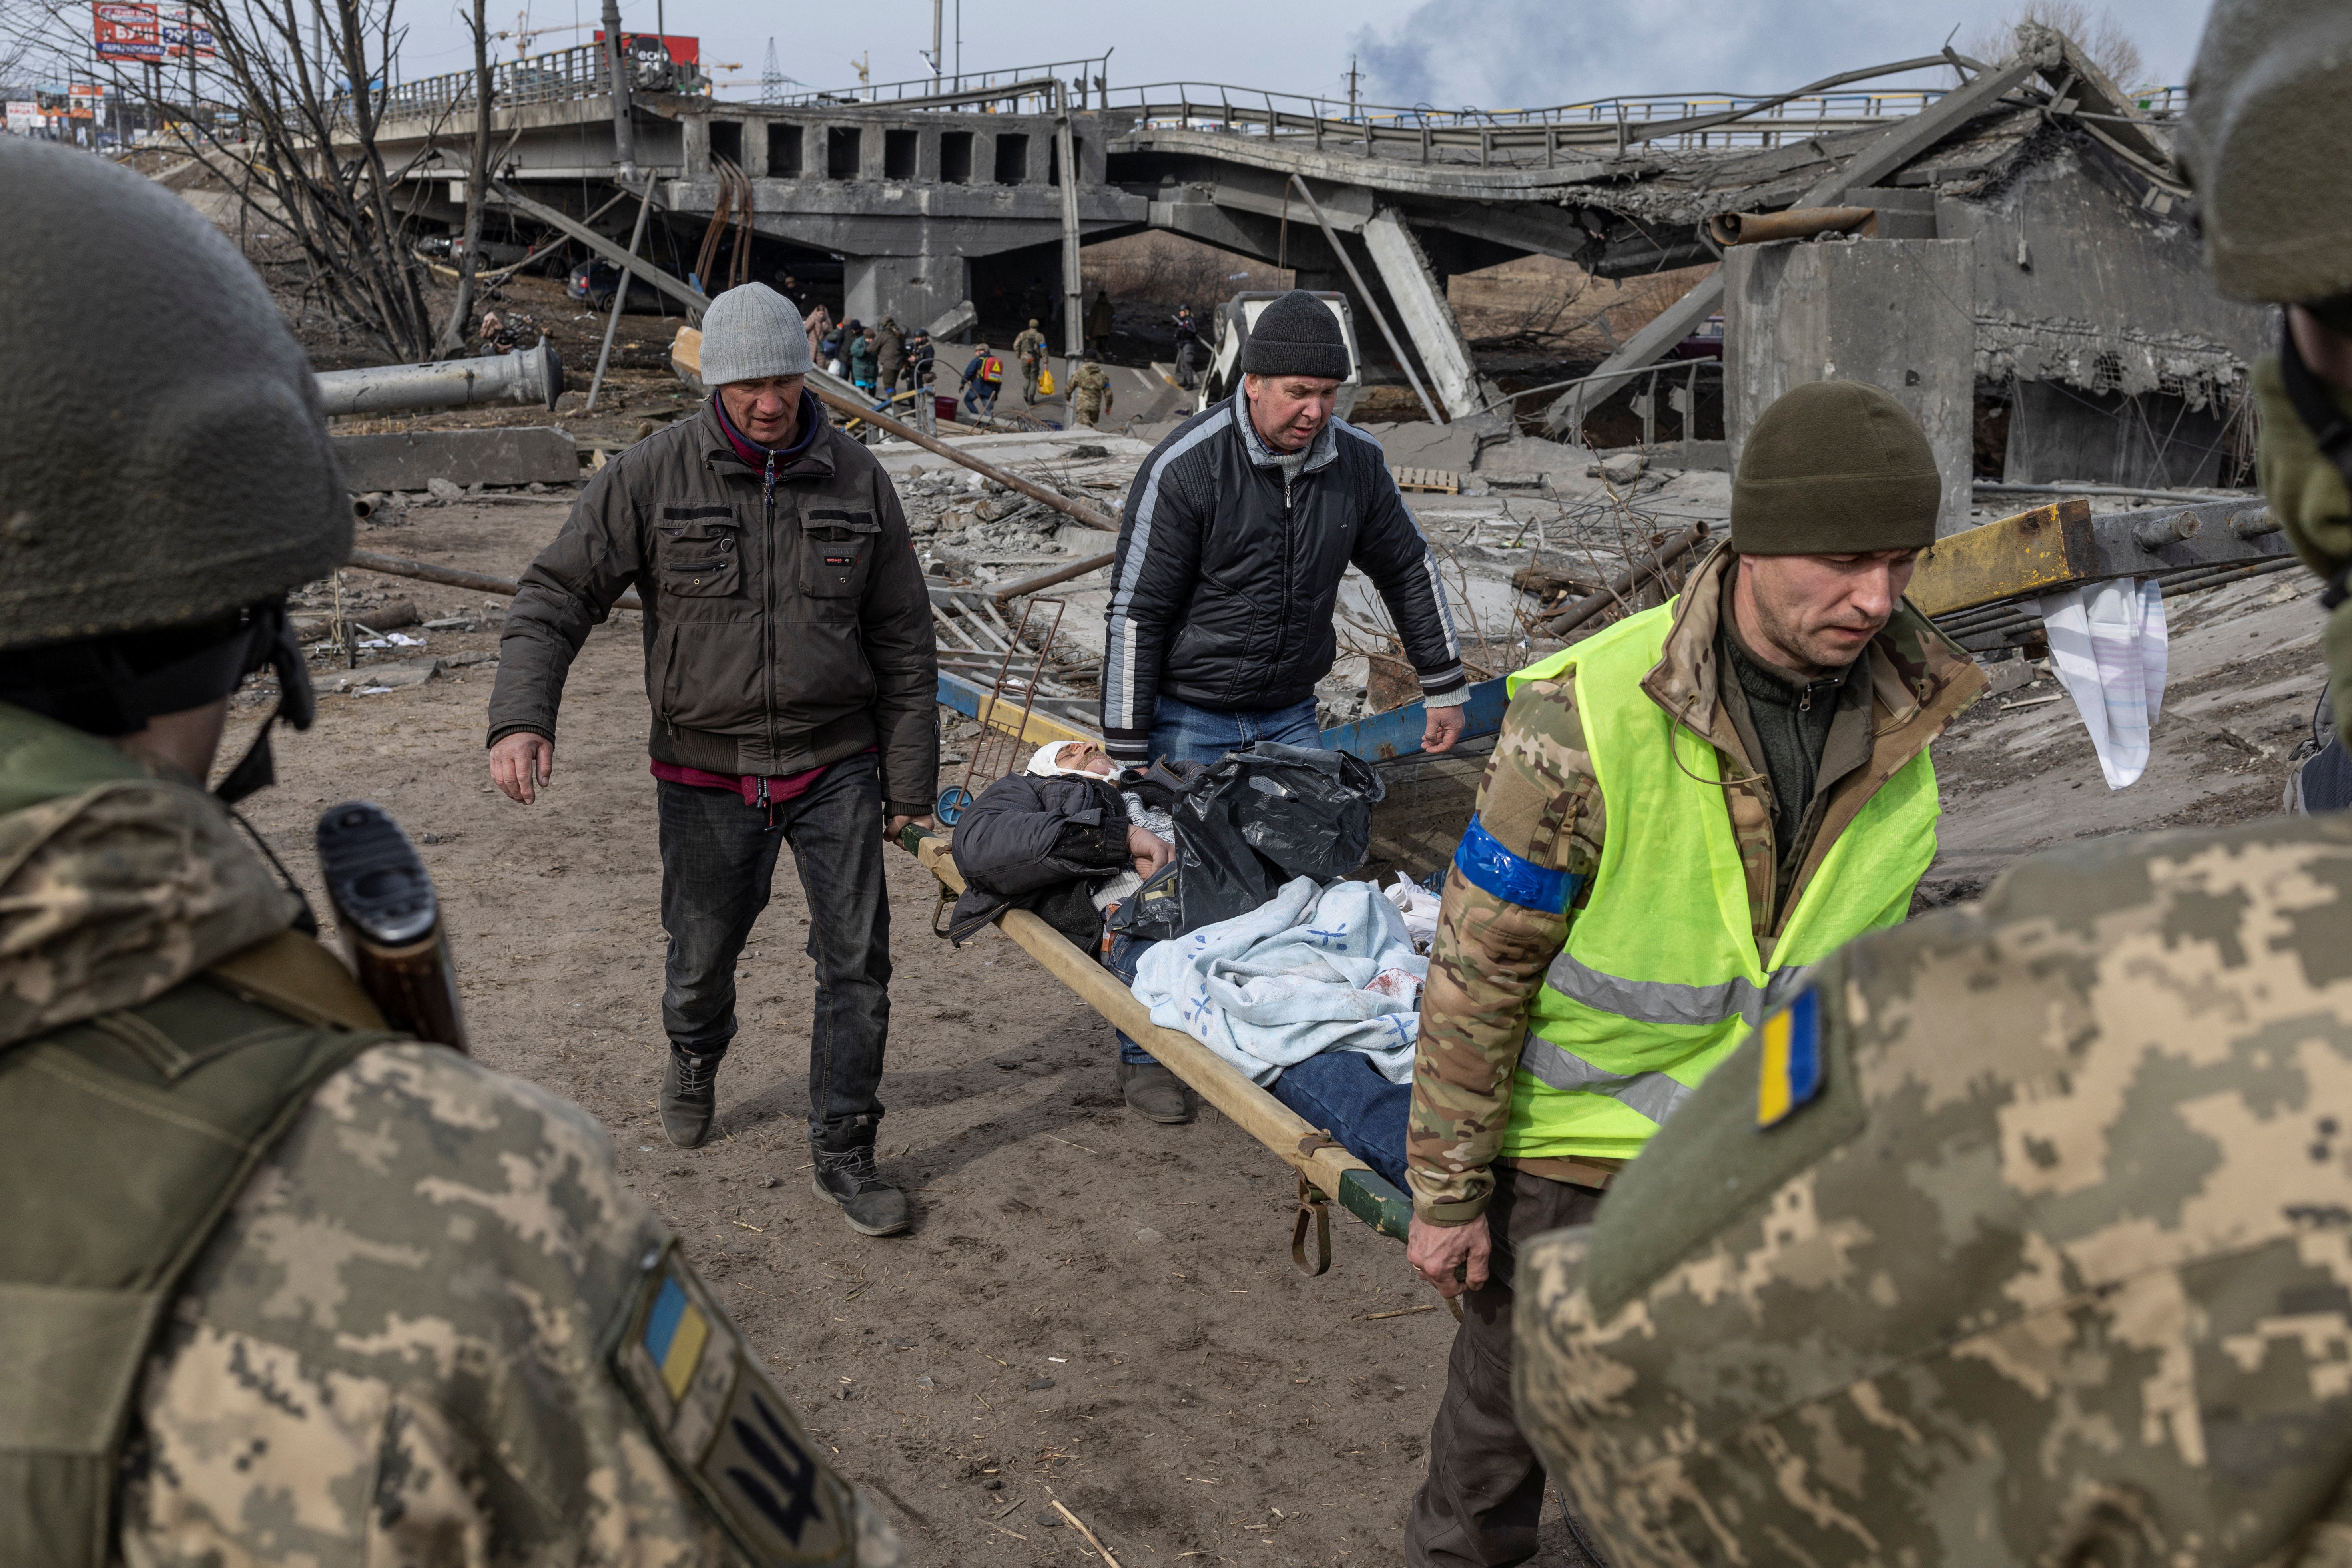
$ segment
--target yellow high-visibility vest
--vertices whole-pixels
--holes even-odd
[[[1722,791],[1719,753],[1706,739],[1674,720],[1640,686],[1660,659],[1675,608],[1673,602],[1629,618],[1509,678],[1508,692],[1533,679],[1570,679],[1606,814],[1603,848],[1586,906],[1574,916],[1564,949],[1549,966],[1515,1076],[1502,1155],[1518,1158],[1635,1156],[1675,1107],[1768,1011],[1801,988],[1801,972],[1860,933],[1900,922],[1935,852],[1939,803],[1933,766],[1924,749],[1882,785],[1834,842],[1785,921],[1767,969],[1753,935],[1746,877]]]

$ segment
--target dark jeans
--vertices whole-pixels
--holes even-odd
[[[1265,740],[1311,750],[1322,745],[1313,698],[1286,708],[1263,710],[1231,710],[1200,706],[1163,695],[1157,699],[1149,741],[1152,757],[1212,764],[1228,752]]]
[[[1391,1083],[1360,1051],[1327,1051],[1285,1068],[1270,1088],[1274,1096],[1313,1126],[1326,1131],[1402,1193],[1405,1193],[1405,1133],[1412,1096],[1412,1085]]]
[[[770,809],[750,806],[735,791],[657,782],[663,924],[669,936],[662,1021],[672,1044],[695,1054],[722,1051],[737,1032],[735,966],[752,927],[767,903],[780,847],[790,842],[811,916],[807,949],[817,971],[810,1063],[810,1127],[883,1111],[876,1095],[883,1068],[888,1020],[888,910],[883,867],[883,815],[877,761],[870,753],[836,763],[808,792]]]
[[[1123,932],[1110,932],[1108,946],[1097,955],[1104,967],[1131,985],[1142,953],[1156,944],[1152,940],[1134,938]],[[1157,1061],[1122,1031],[1115,1031],[1121,1060],[1130,1065],[1153,1065]]]
[[[1496,1165],[1496,1186],[1485,1215],[1494,1241],[1487,1285],[1460,1297],[1465,1314],[1450,1353],[1447,1386],[1430,1436],[1428,1475],[1412,1502],[1407,1526],[1404,1559],[1411,1568],[1493,1568],[1523,1563],[1535,1556],[1546,1479],[1540,1462],[1516,1425],[1512,1389],[1512,1273],[1516,1249],[1541,1233],[1591,1222],[1603,1194],[1600,1191],[1524,1174],[1508,1165]]]
[[[1404,1163],[1405,1129],[1411,1100],[1411,1086],[1390,1083],[1360,1052],[1326,1052],[1285,1068],[1270,1089],[1276,1098],[1317,1128],[1327,1131],[1402,1192],[1405,1191]],[[1100,959],[1105,967],[1131,984],[1141,955],[1155,943],[1115,931]],[[1150,1064],[1155,1060],[1124,1032],[1117,1033],[1121,1060],[1132,1065]]]

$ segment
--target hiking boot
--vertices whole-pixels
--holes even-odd
[[[1157,1063],[1130,1064],[1122,1059],[1116,1064],[1115,1074],[1118,1086],[1129,1108],[1148,1119],[1165,1124],[1186,1124],[1193,1119],[1193,1110],[1181,1083],[1171,1070]]]
[[[911,1227],[908,1200],[899,1190],[879,1176],[875,1161],[876,1118],[860,1116],[830,1126],[811,1140],[814,1158],[813,1186],[818,1195],[839,1204],[847,1225],[861,1235],[879,1237],[900,1233]]]
[[[708,1134],[715,1110],[715,1077],[725,1050],[701,1055],[687,1052],[673,1045],[664,1075],[659,1104],[664,1131],[674,1146],[690,1149],[702,1145]]]

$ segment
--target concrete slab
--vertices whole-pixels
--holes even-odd
[[[332,437],[336,458],[350,490],[424,491],[436,478],[464,487],[478,483],[500,486],[577,482],[581,476],[577,445],[569,432],[548,426],[412,431]]]
[[[1733,466],[1755,419],[1787,389],[1811,381],[1860,381],[1885,388],[1917,418],[1936,456],[1943,489],[1939,537],[1969,526],[1973,462],[1976,325],[1971,310],[1973,251],[1966,240],[1865,240],[1850,242],[1780,242],[1732,247],[1725,258],[1727,422]]]

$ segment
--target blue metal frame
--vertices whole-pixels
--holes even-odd
[[[1426,721],[1425,702],[1417,702],[1321,731],[1321,742],[1326,750],[1343,750],[1371,761],[1386,760],[1420,752]],[[1472,684],[1465,709],[1466,722],[1465,740],[1498,732],[1508,700],[1504,677]]]

